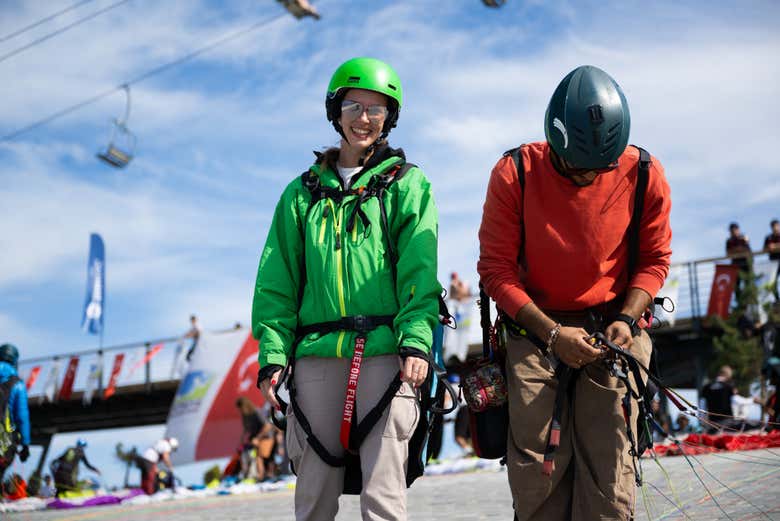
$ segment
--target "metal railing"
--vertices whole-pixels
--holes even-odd
[[[74,357],[78,357],[78,365],[73,385],[73,394],[85,391],[93,366],[98,364],[102,365],[102,376],[98,381],[95,391],[95,398],[102,394],[110,379],[116,356],[123,355],[122,369],[116,383],[117,388],[128,386],[144,385],[150,390],[153,383],[179,379],[186,364],[185,357],[192,344],[193,339],[176,336],[111,346],[100,349],[89,349],[51,356],[33,358],[20,360],[18,372],[21,378],[27,381],[33,368],[39,367],[39,373],[35,382],[28,391],[28,396],[31,400],[44,401],[44,391],[53,367],[59,366],[55,396],[59,393],[70,360]],[[232,332],[243,328],[239,323],[232,328],[210,332],[216,334]],[[156,354],[147,360],[146,358],[156,346],[161,346]]]
[[[677,298],[673,299],[676,309],[676,319],[691,319],[697,322],[706,316],[714,277],[717,264],[731,264],[733,260],[742,256],[723,256],[695,260],[681,263],[673,263],[670,268],[670,273],[666,283],[660,294],[674,293],[673,284],[677,283]],[[752,268],[755,274],[765,270],[773,263],[766,252],[757,251],[752,253]],[[759,289],[759,298],[770,290],[761,287],[768,281],[758,280]]]

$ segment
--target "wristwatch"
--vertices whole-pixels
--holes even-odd
[[[614,321],[620,321],[626,323],[630,328],[632,337],[638,336],[641,329],[634,318],[629,315],[621,313],[617,315],[614,319]]]

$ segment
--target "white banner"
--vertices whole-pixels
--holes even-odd
[[[53,362],[44,385],[42,398],[46,398],[49,402],[53,402],[58,393],[58,384],[60,369],[60,361],[56,358]]]
[[[457,329],[444,328],[443,351],[443,357],[445,364],[453,357],[461,361],[465,361],[468,353],[469,344],[481,342],[481,330],[479,326],[479,310],[475,299],[471,298],[461,301],[453,299],[448,299],[447,304],[448,310],[455,320],[457,325]],[[477,339],[473,340],[472,330],[476,330],[479,334]]]
[[[178,379],[183,376],[187,365],[186,356],[186,352],[184,349],[183,339],[181,339],[176,342],[175,352],[173,356],[173,361],[171,367],[170,379]]]
[[[765,324],[768,319],[766,308],[774,303],[774,285],[776,281],[778,266],[778,261],[770,261],[754,265],[755,282],[758,290],[758,317],[760,324]]]
[[[103,353],[99,353],[95,363],[90,365],[90,370],[83,395],[83,404],[89,406],[102,378],[103,368]]]
[[[173,455],[173,461],[175,465],[228,456],[234,453],[243,431],[241,416],[235,404],[238,396],[246,396],[259,407],[264,402],[255,384],[259,367],[258,362],[257,342],[244,329],[234,332],[219,334],[202,334],[187,371],[180,383],[168,417],[166,437],[176,437],[181,445]]]
[[[664,285],[658,293],[656,298],[661,298],[666,297],[664,304],[656,306],[655,311],[655,318],[671,326],[675,326],[676,312],[678,305],[680,278],[680,267],[676,266],[671,268]]]

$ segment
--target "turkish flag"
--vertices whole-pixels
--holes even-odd
[[[70,359],[59,394],[59,400],[69,400],[71,396],[79,360],[78,356],[74,356]]]
[[[715,273],[712,286],[707,314],[708,316],[715,315],[727,319],[729,314],[729,307],[738,277],[738,266],[732,265],[716,265]]]

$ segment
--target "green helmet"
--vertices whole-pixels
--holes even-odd
[[[403,97],[400,79],[394,70],[387,64],[377,59],[365,57],[358,57],[346,61],[336,69],[329,83],[326,99],[326,111],[328,120],[332,122],[335,129],[343,136],[343,130],[338,121],[341,115],[341,103],[347,90],[355,88],[373,91],[386,95],[388,99],[388,114],[383,127],[382,136],[386,137],[390,130],[396,126]]]
[[[0,360],[8,363],[16,367],[18,363],[19,353],[17,349],[14,345],[10,344],[4,344],[0,346]]]
[[[553,94],[548,106],[545,117],[545,134],[548,142],[557,155],[576,168],[604,168],[615,162],[625,149],[628,143],[630,127],[630,114],[624,94],[614,79],[601,69],[591,66],[580,66],[568,74],[560,83]]]

